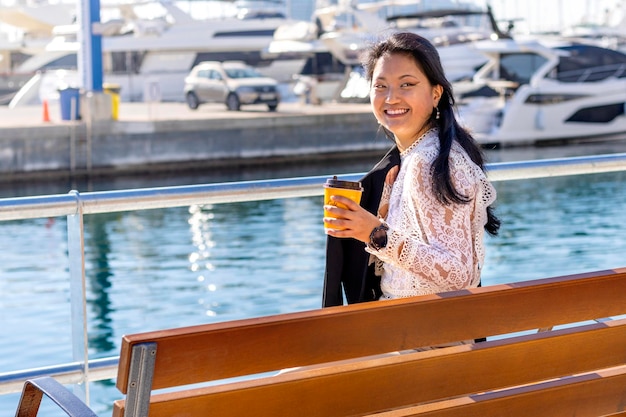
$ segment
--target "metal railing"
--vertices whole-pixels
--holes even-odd
[[[82,193],[73,190],[68,194],[0,199],[0,221],[67,216],[72,323],[73,363],[9,372],[0,374],[0,395],[21,391],[24,381],[31,378],[43,376],[53,376],[62,383],[75,384],[81,387],[76,393],[89,405],[89,382],[115,378],[119,357],[89,360],[88,355],[86,312],[87,307],[83,219],[84,215],[136,210],[157,209],[203,204],[229,203],[300,197],[320,196],[324,192],[321,185],[328,176],[309,177],[170,187]],[[621,171],[626,171],[626,153],[604,155],[488,164],[487,169],[490,181],[503,181]],[[342,175],[344,179],[358,180],[363,173]]]

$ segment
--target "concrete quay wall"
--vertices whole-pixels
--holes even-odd
[[[154,170],[186,169],[225,164],[257,164],[288,160],[309,160],[339,156],[349,158],[352,153],[380,152],[390,146],[390,142],[379,133],[376,121],[367,105],[326,104],[321,106],[281,105],[278,112],[270,113],[263,108],[253,108],[247,111],[233,112],[223,110],[222,106],[203,106],[195,113],[180,103],[159,103],[150,108],[145,104],[130,104],[120,106],[120,118],[116,121],[40,121],[40,108],[31,109],[31,121],[20,123],[18,113],[11,114],[5,109],[0,110],[0,180],[13,180],[39,176],[104,175],[119,172],[148,172]],[[55,115],[55,109],[51,108],[50,113]]]

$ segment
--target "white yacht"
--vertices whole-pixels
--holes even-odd
[[[308,25],[281,31],[269,47],[269,53],[299,55],[309,59],[308,67],[303,70],[303,74],[310,78],[317,78],[317,88],[331,84],[333,89],[326,87],[326,95],[334,89],[334,99],[350,101],[367,101],[367,84],[363,78],[361,66],[361,53],[373,43],[396,31],[413,31],[429,39],[437,48],[448,77],[453,80],[472,76],[478,67],[486,62],[486,57],[469,46],[474,42],[483,39],[509,38],[509,35],[500,31],[489,7],[485,9],[468,2],[460,2],[405,0],[317,0],[312,22]],[[323,54],[331,55],[331,59]]]
[[[166,101],[183,101],[184,78],[193,66],[202,61],[215,61],[238,60],[256,67],[265,75],[278,79],[291,75],[292,68],[280,66],[281,61],[267,58],[263,54],[272,39],[276,29],[290,20],[277,10],[241,8],[238,15],[222,16],[200,19],[182,10],[177,4],[166,1],[117,5],[119,16],[102,22],[100,26],[103,31],[102,41],[104,82],[119,85],[122,101],[142,101],[148,93],[151,98]],[[55,86],[54,78],[63,77],[65,83],[77,83],[78,78],[76,73],[78,42],[76,25],[57,26],[54,31],[56,36],[46,47],[44,53],[35,55],[20,66],[16,72],[34,74],[39,73],[26,88],[19,92],[11,102],[11,106],[38,103],[46,96],[54,96],[55,91],[41,91],[48,86]],[[149,13],[141,9],[151,6]]]
[[[455,7],[411,10],[407,1],[400,3],[391,2],[396,8],[388,8],[388,2],[376,3],[367,3],[362,6],[351,4],[340,9],[343,15],[336,15],[334,21],[329,19],[326,12],[318,12],[318,18],[322,29],[321,38],[333,54],[345,64],[354,65],[359,64],[361,52],[373,42],[392,32],[407,31],[418,33],[431,41],[437,48],[449,79],[454,80],[473,75],[477,67],[486,61],[483,55],[468,47],[473,42],[480,40],[506,38],[510,37],[499,29],[489,7],[484,9],[468,3],[459,2]],[[413,2],[415,9],[420,2]],[[340,18],[344,23],[339,24]]]
[[[52,31],[55,26],[72,23],[74,7],[63,3],[50,4],[46,3],[29,2],[25,0],[18,0],[10,3],[0,0],[0,104],[7,104],[16,91],[26,83],[33,74],[14,74],[14,70],[30,56],[43,52],[52,38]]]
[[[579,138],[612,137],[626,137],[626,53],[587,44],[563,43],[549,46],[538,41],[525,41],[502,40],[493,42],[478,42],[474,48],[489,57],[489,61],[477,71],[472,80],[454,83],[460,118],[481,144],[516,145],[536,143],[543,141],[561,141]]]

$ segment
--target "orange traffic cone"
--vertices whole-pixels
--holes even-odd
[[[48,102],[45,98],[43,101],[43,122],[48,122],[52,121],[50,120],[49,111]]]

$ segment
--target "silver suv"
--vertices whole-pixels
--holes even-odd
[[[208,61],[200,63],[193,67],[190,73],[185,79],[184,93],[187,104],[190,108],[195,110],[203,103],[224,103],[230,111],[240,110],[240,105],[266,103],[270,111],[275,111],[280,101],[277,82],[260,74],[253,68],[241,62],[221,62]]]

